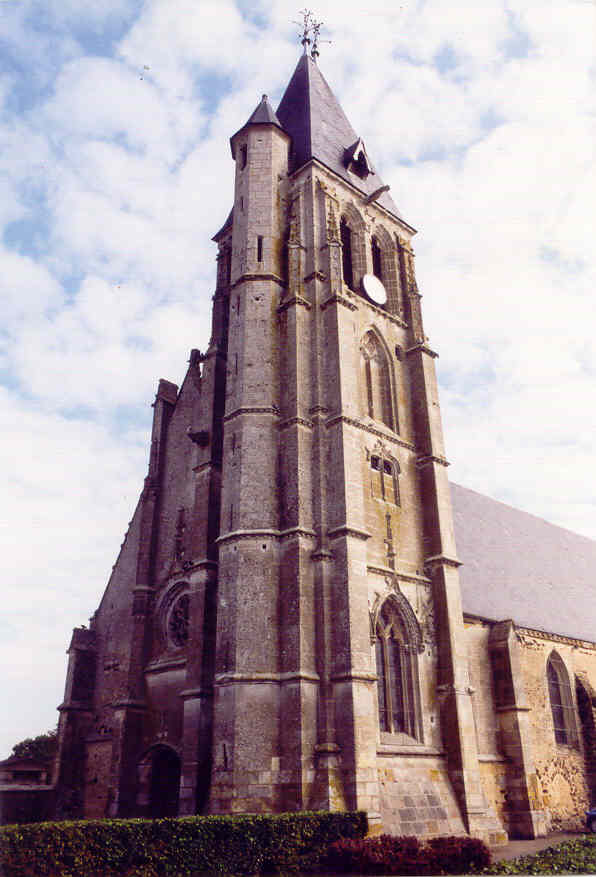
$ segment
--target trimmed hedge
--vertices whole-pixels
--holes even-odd
[[[490,865],[491,859],[489,848],[480,840],[467,837],[437,837],[421,843],[417,837],[398,837],[387,835],[381,835],[377,837],[341,839],[330,845],[325,858],[325,865],[331,870],[342,873],[412,875],[451,874],[460,874],[479,870]]]
[[[67,877],[126,876],[186,875],[207,871],[250,874],[266,871],[285,871],[317,867],[329,845],[341,838],[363,838],[368,828],[366,813],[333,813],[322,812],[273,815],[201,816],[152,820],[132,819],[69,821],[0,827],[0,873],[5,877],[41,877],[47,875]]]

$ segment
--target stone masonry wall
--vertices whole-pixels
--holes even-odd
[[[584,811],[590,804],[590,791],[587,780],[587,762],[589,758],[577,710],[575,688],[577,675],[589,681],[592,687],[596,687],[596,646],[561,637],[548,637],[539,633],[520,629],[518,633],[522,648],[524,678],[530,711],[530,721],[537,776],[541,787],[545,808],[550,818],[550,829],[555,830],[581,829],[585,823]],[[546,665],[549,656],[553,651],[557,652],[564,663],[569,676],[575,709],[575,720],[577,724],[577,743],[565,745],[555,741],[546,674]]]

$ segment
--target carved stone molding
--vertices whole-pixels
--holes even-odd
[[[345,524],[329,530],[327,534],[329,539],[335,539],[341,537],[353,537],[364,541],[371,538],[371,533],[351,527]]]
[[[416,450],[415,445],[400,438],[396,435],[391,435],[376,428],[360,420],[343,415],[337,415],[326,420],[326,426],[330,427],[338,423],[343,422],[376,436],[388,442],[395,444],[412,451]]]
[[[345,307],[351,311],[356,311],[358,308],[358,306],[347,298],[345,296],[336,294],[337,295],[332,295],[323,302],[321,303],[320,307],[323,312],[327,307],[333,304],[337,304],[341,305]]]
[[[215,541],[216,543],[221,544],[225,542],[236,541],[251,539],[261,539],[265,537],[274,538],[278,538],[280,535],[280,531],[271,529],[258,529],[237,530],[222,534]]]
[[[264,281],[271,281],[284,288],[286,284],[282,278],[272,273],[264,273],[260,274],[254,273],[244,273],[236,280],[231,284],[230,289],[233,289],[245,282]]]
[[[399,615],[405,626],[410,644],[419,654],[425,650],[424,638],[421,626],[409,602],[403,593],[398,588],[387,593],[383,594],[377,593],[376,599],[370,611],[370,623],[371,645],[376,641],[376,627],[381,610],[387,603],[391,604]]]
[[[315,270],[308,275],[304,277],[304,283],[308,283],[314,279],[318,280],[322,282],[326,281],[328,279],[327,275],[323,272],[319,270]]]
[[[395,575],[400,581],[413,583],[427,587],[431,584],[431,580],[428,577],[400,571],[394,571],[387,567],[383,566],[367,565],[367,572],[384,577],[388,575]]]
[[[281,422],[278,424],[278,428],[280,431],[288,428],[295,425],[300,425],[312,430],[314,425],[312,421],[305,418],[298,417],[294,417]]]
[[[312,309],[312,306],[310,302],[304,298],[298,295],[292,297],[283,301],[278,307],[278,313],[281,313],[293,306],[302,306],[308,311]]]
[[[224,423],[236,417],[248,414],[269,414],[276,417],[279,417],[279,411],[276,407],[269,406],[265,407],[245,407],[236,409],[224,416]]]

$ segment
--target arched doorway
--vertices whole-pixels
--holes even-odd
[[[596,802],[596,730],[594,716],[593,699],[580,679],[576,676],[576,692],[578,713],[580,719],[586,771],[586,777],[590,798],[590,805],[594,806]]]
[[[140,762],[138,771],[139,783],[137,803],[141,805],[147,816],[154,818],[174,817],[178,815],[181,768],[180,758],[173,748],[163,744],[158,744],[150,749]]]

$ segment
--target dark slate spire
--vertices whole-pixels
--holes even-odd
[[[260,102],[246,123],[230,139],[230,144],[232,152],[232,156],[235,157],[233,143],[236,136],[249,125],[259,124],[268,125],[272,124],[283,130],[283,128],[268,99],[268,95],[264,94]]]
[[[361,141],[348,120],[316,64],[308,55],[304,54],[300,59],[278,107],[276,121],[292,138],[292,170],[296,170],[314,157],[368,196],[383,188],[383,182],[369,165],[365,168],[366,174],[351,173],[348,169],[350,151]],[[393,214],[401,218],[389,194],[385,191],[376,199],[378,203]]]
[[[283,127],[268,100],[268,97],[265,93],[262,97],[261,101],[245,125],[256,124],[274,124],[281,128]]]

